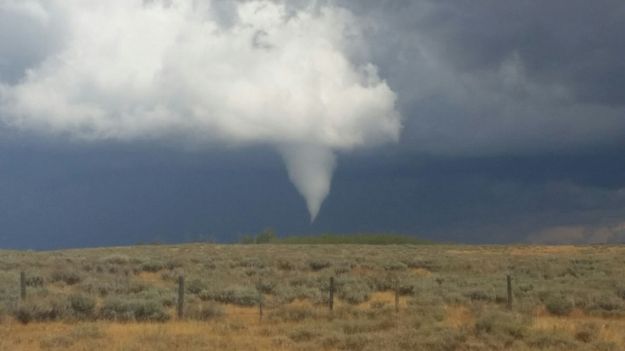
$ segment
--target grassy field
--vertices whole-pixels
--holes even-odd
[[[625,246],[468,246],[446,245],[222,245],[190,244],[173,246],[145,246],[41,252],[0,251],[0,350],[236,350],[595,350],[625,350]],[[177,319],[176,312],[178,278],[181,274],[185,277],[185,318]],[[512,275],[513,309],[507,310],[506,274]],[[336,292],[333,312],[328,309],[329,278],[334,277]],[[20,274],[26,273],[27,297],[20,301]],[[259,314],[259,301],[263,304],[263,319]]]

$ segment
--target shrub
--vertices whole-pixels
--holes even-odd
[[[257,290],[262,293],[266,294],[270,294],[274,292],[274,290],[276,283],[272,281],[264,280],[257,282],[256,287]]]
[[[301,286],[282,286],[278,289],[274,289],[273,294],[275,300],[281,303],[289,303],[296,299],[306,299],[317,300],[321,294],[318,288],[313,287]],[[325,293],[324,296],[328,296]]]
[[[173,270],[177,268],[179,268],[183,266],[183,262],[179,260],[168,260],[164,265],[165,268],[169,270]],[[213,263],[212,262],[208,262],[204,264],[204,268],[209,268],[214,269],[215,267]]]
[[[218,291],[203,290],[199,295],[200,299],[205,301],[212,300],[224,303],[246,306],[255,306],[258,302],[259,296],[258,292],[254,289],[239,287],[233,287]]]
[[[468,298],[473,301],[490,301],[491,297],[485,292],[480,290],[474,290],[464,294],[464,296]]]
[[[13,312],[13,316],[19,321],[24,324],[26,324],[32,321],[51,321],[61,319],[67,314],[68,308],[67,304],[60,300],[52,299],[45,299],[47,300],[34,301],[30,301],[20,304]]]
[[[391,262],[386,262],[384,265],[384,269],[387,271],[402,271],[407,269],[407,265],[402,262],[394,261],[389,261]]]
[[[348,273],[352,270],[352,266],[351,265],[347,263],[343,263],[335,268],[334,271],[336,275],[338,275]]]
[[[141,266],[141,270],[145,272],[151,272],[153,273],[161,271],[164,267],[163,263],[156,261],[150,261],[143,263]]]
[[[308,264],[311,270],[315,271],[319,271],[326,268],[330,267],[331,263],[329,261],[320,259],[316,259],[314,260],[309,260]]]
[[[3,321],[4,322],[5,315],[6,311],[5,313],[5,308],[1,303],[0,306],[0,325]]]
[[[186,311],[186,315],[190,318],[199,320],[206,321],[218,318],[225,314],[225,309],[220,305],[216,303],[212,302],[211,303],[203,304],[196,308],[190,308]]]
[[[207,283],[201,280],[197,279],[193,279],[186,283],[186,291],[192,294],[198,294],[203,290],[204,290],[208,287]]]
[[[106,300],[100,311],[100,317],[104,319],[119,321],[146,321],[163,322],[169,320],[170,316],[163,310],[161,305],[154,301],[134,300],[127,301],[117,298]]]
[[[483,334],[488,334],[497,336],[503,339],[513,338],[514,339],[522,339],[527,333],[530,322],[529,318],[518,314],[499,312],[501,311],[488,311],[479,317],[475,324],[475,330],[478,335]]]
[[[26,279],[25,282],[27,286],[32,287],[42,287],[44,284],[44,278],[38,275],[26,275]]]
[[[589,322],[578,325],[575,331],[575,338],[579,341],[586,343],[589,343],[597,339],[599,335],[599,328],[595,323]]]
[[[404,261],[409,268],[416,269],[423,269],[429,271],[434,271],[440,268],[439,265],[432,260],[413,259],[413,260]]]
[[[303,328],[298,328],[293,331],[289,334],[289,338],[294,341],[297,342],[304,342],[312,340],[318,337],[320,334],[314,331]]]
[[[417,290],[415,285],[413,283],[400,281],[399,286],[399,291],[400,295],[411,295],[415,294],[416,290]]]
[[[170,270],[168,270],[160,273],[160,276],[163,281],[177,282],[181,273],[179,272],[174,271]]]
[[[57,282],[62,281],[66,284],[69,285],[73,285],[79,283],[82,279],[81,275],[74,271],[60,270],[53,272],[51,278],[52,282]]]
[[[619,312],[623,310],[623,301],[617,297],[607,296],[601,296],[592,304],[591,308],[597,310],[604,312],[610,313],[614,313]]]
[[[277,262],[277,265],[278,269],[286,271],[290,271],[294,269],[295,269],[295,265],[289,261],[283,259],[279,259]]]
[[[339,298],[351,304],[359,304],[369,300],[371,290],[369,286],[361,281],[355,280],[351,280],[343,283],[340,288],[338,294]]]
[[[100,318],[117,321],[130,321],[134,319],[134,313],[131,304],[119,298],[113,298],[105,300],[105,301],[99,312]]]
[[[108,264],[114,264],[121,265],[126,264],[130,262],[130,258],[126,255],[118,254],[112,254],[102,258],[101,261]]]
[[[132,305],[134,313],[134,319],[137,321],[149,321],[164,322],[170,319],[170,316],[163,310],[161,305],[156,302],[152,301],[139,301],[141,302],[136,302]]]
[[[69,305],[73,312],[77,317],[83,318],[92,316],[95,308],[96,303],[94,299],[88,296],[76,294],[69,297]]]
[[[545,306],[549,313],[558,316],[564,316],[570,314],[573,308],[573,304],[568,300],[562,297],[549,297],[545,303]]]
[[[618,287],[617,287],[615,292],[618,297],[624,300],[625,300],[625,286],[620,286]]]

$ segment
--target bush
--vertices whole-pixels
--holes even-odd
[[[402,271],[407,269],[407,265],[405,263],[396,261],[391,261],[384,264],[384,269],[387,271]]]
[[[58,270],[60,271],[57,271],[53,272],[51,278],[52,282],[57,282],[62,281],[66,284],[69,285],[73,285],[78,283],[82,280],[82,276],[76,272],[74,271]]]
[[[211,303],[203,304],[196,308],[189,308],[186,312],[186,314],[189,318],[199,320],[206,321],[214,319],[221,317],[225,314],[225,309],[220,305],[216,303],[212,302]]]
[[[34,301],[30,301],[20,304],[13,312],[13,316],[19,321],[24,324],[26,324],[32,321],[48,321],[59,320],[67,315],[68,308],[67,304],[59,300],[49,299],[35,302]]]
[[[286,271],[290,271],[295,269],[295,265],[291,262],[283,259],[279,259],[277,262],[277,265],[278,269]]]
[[[314,331],[309,330],[305,328],[298,328],[293,331],[289,334],[289,338],[294,341],[297,342],[304,342],[312,340],[320,336],[320,334]]]
[[[361,281],[355,280],[351,280],[342,284],[339,290],[338,295],[339,298],[351,304],[359,304],[365,302],[369,300],[371,290],[369,286]]]
[[[572,310],[574,306],[569,300],[562,297],[549,297],[545,303],[545,306],[549,313],[558,316],[565,316],[569,314]]]
[[[335,274],[338,275],[349,273],[353,268],[351,264],[347,263],[342,263],[341,265],[337,266],[334,270]]]
[[[598,326],[594,323],[588,322],[590,323],[585,323],[577,326],[575,333],[575,338],[579,341],[586,343],[589,343],[597,339],[599,335],[599,330]]]
[[[114,264],[121,265],[126,264],[130,262],[130,258],[126,255],[118,254],[112,254],[102,258],[101,261],[108,264]]]
[[[488,311],[479,317],[475,324],[475,328],[476,334],[487,334],[494,335],[502,339],[521,339],[527,334],[530,321],[528,317],[517,314],[510,313],[506,313],[499,311]]]
[[[167,307],[175,306],[176,300],[175,294],[172,294],[169,290],[153,287],[152,287],[141,291],[141,292],[134,294],[133,298],[136,300],[146,300],[156,302],[161,305]]]
[[[315,260],[309,260],[308,264],[311,270],[315,271],[319,271],[323,269],[327,268],[331,266],[330,262],[326,260],[317,259]]]
[[[127,301],[116,298],[106,300],[100,311],[100,317],[104,319],[119,321],[136,321],[141,322],[145,321],[162,322],[169,320],[170,316],[164,311],[161,305],[154,301],[134,300]]]
[[[266,280],[263,280],[256,283],[256,289],[260,292],[265,294],[269,294],[273,293],[275,288],[276,284],[275,282]]]
[[[405,261],[406,265],[410,268],[415,269],[423,269],[427,271],[435,271],[439,269],[440,269],[439,264],[438,264],[431,260],[414,259],[412,260]]]
[[[625,300],[625,286],[620,286],[618,287],[617,287],[615,292],[617,296],[623,300]]]
[[[75,315],[82,318],[91,317],[94,311],[96,303],[94,299],[88,296],[76,294],[69,297],[69,305]]]
[[[616,313],[622,311],[624,307],[623,301],[617,297],[607,296],[601,296],[592,304],[591,309],[598,310],[603,312],[612,313]]]
[[[160,271],[164,269],[164,264],[160,262],[156,261],[150,261],[143,263],[141,266],[141,270],[145,272],[150,272],[155,273]]]
[[[468,298],[473,301],[490,301],[491,297],[485,292],[480,290],[475,290],[464,294],[464,296]]]
[[[219,302],[238,305],[245,306],[253,306],[259,303],[259,293],[254,289],[239,287],[234,287],[219,291],[212,291],[204,290],[198,295],[203,301],[212,300]]]
[[[209,285],[207,283],[201,280],[197,279],[193,279],[186,283],[186,291],[192,294],[198,294],[202,291],[206,289]]]
[[[36,275],[26,275],[26,281],[25,279],[26,286],[33,287],[41,287],[44,285],[44,281],[43,277]]]

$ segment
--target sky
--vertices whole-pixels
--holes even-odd
[[[272,228],[280,235],[329,233],[403,233],[437,241],[467,243],[625,243],[625,45],[621,44],[625,26],[625,4],[621,1],[563,1],[329,0],[250,1],[124,0],[106,2],[70,0],[0,0],[0,248],[40,249],[204,240],[235,243],[244,235]]]

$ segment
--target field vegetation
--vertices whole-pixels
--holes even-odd
[[[254,350],[625,350],[625,246],[480,246],[393,244],[369,242],[358,244],[339,244],[336,238],[319,239],[332,245],[299,244],[303,239],[256,245],[215,245],[209,244],[163,245],[39,252],[0,251],[0,350],[187,350],[191,349]],[[176,317],[178,278],[185,276],[185,297],[184,318]],[[513,308],[507,309],[507,274],[512,276]],[[328,303],[331,276],[335,281],[334,308],[330,311]],[[20,300],[20,272],[25,272],[26,298]]]

